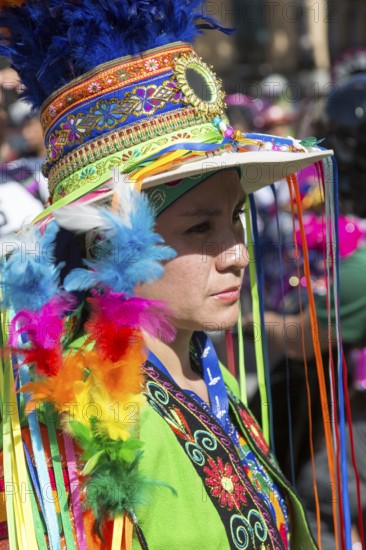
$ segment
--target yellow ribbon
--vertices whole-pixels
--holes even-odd
[[[38,546],[33,522],[28,519],[33,517],[29,492],[33,490],[29,485],[23,447],[16,395],[14,389],[15,385],[10,357],[4,357],[3,362],[4,374],[1,369],[2,403],[6,405],[7,410],[3,416],[4,427],[4,460],[5,496],[7,509],[8,523],[14,527],[15,533],[11,533],[12,529],[9,530],[9,537],[10,547],[19,550],[37,550]],[[9,482],[11,487],[11,495],[7,494],[7,486]],[[9,453],[6,458],[5,453]],[[5,335],[5,329],[2,334]]]
[[[114,519],[113,530],[113,536],[112,541],[111,550],[121,550],[122,544],[123,531],[124,523],[124,516],[120,515],[122,516],[119,516]]]
[[[133,523],[129,515],[125,513],[126,514],[117,517],[114,521],[113,532],[113,536],[112,541],[111,550],[132,550]]]

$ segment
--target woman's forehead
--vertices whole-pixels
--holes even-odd
[[[184,195],[173,204],[170,208],[174,208],[178,211],[183,211],[187,210],[192,211],[196,208],[205,207],[222,206],[227,203],[237,202],[241,199],[245,200],[245,194],[240,183],[239,173],[234,169],[232,170],[223,170],[211,176]]]
[[[164,212],[157,219],[166,218],[182,218],[192,216],[208,215],[221,212],[226,205],[234,206],[238,203],[243,203],[245,199],[245,194],[241,185],[238,172],[234,169],[216,173],[178,199]]]

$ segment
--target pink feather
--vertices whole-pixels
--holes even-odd
[[[159,301],[153,301],[137,297],[128,298],[126,294],[107,291],[101,295],[92,290],[92,297],[88,299],[92,306],[92,312],[89,321],[85,324],[89,333],[104,349],[107,353],[107,343],[115,340],[133,332],[143,330],[152,336],[167,342],[172,341],[175,335],[175,330],[170,320],[172,316],[163,302]]]
[[[43,306],[39,312],[28,310],[20,311],[12,320],[10,327],[10,334],[8,344],[14,351],[24,356],[24,363],[34,363],[38,374],[42,373],[53,377],[58,371],[62,364],[62,348],[61,339],[64,328],[64,319],[65,311],[70,310],[73,303],[71,297],[63,297],[57,296]],[[19,346],[19,339],[23,334],[26,338],[27,346],[23,348]]]

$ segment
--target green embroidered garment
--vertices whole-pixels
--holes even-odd
[[[250,549],[267,550],[288,548],[286,538],[279,530],[271,515],[243,469],[239,455],[235,447],[223,431],[219,423],[214,421],[194,399],[184,392],[148,361],[144,368],[146,375],[146,394],[149,405],[141,415],[141,438],[144,442],[144,457],[141,463],[142,471],[151,479],[162,481],[174,488],[177,495],[167,488],[155,487],[147,505],[138,509],[139,522],[150,550],[178,550],[182,548],[202,550]],[[313,550],[317,547],[310,533],[302,506],[297,496],[281,473],[263,438],[258,425],[248,411],[238,400],[233,392],[229,390],[231,416],[241,435],[271,478],[275,480],[288,504],[290,519],[290,548],[297,550]],[[137,550],[140,546],[136,537],[133,548]],[[234,498],[221,499],[224,492]]]

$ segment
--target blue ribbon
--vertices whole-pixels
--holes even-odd
[[[31,479],[40,505],[43,517],[45,517],[45,513],[42,496],[41,495],[41,490],[36,470],[33,464],[33,462],[30,453],[26,444],[24,440],[23,439],[23,444],[27,463]]]
[[[204,332],[194,332],[192,340],[202,368],[202,372],[209,396],[211,408],[213,413],[227,434],[232,434],[232,424],[229,417],[229,400],[216,353],[213,344]]]
[[[340,443],[341,461],[341,475],[342,479],[341,488],[343,504],[343,509],[345,536],[347,550],[352,550],[352,534],[348,488],[347,454],[346,449],[347,442],[345,425],[343,373],[344,369],[342,360],[343,354],[341,337],[339,338],[338,357],[339,362],[338,367],[338,382],[339,404]],[[334,222],[336,241],[335,276],[336,277],[338,292],[340,292],[339,259],[339,239],[338,216],[338,201],[334,200]],[[334,197],[338,197],[338,173],[336,160],[334,156],[331,158],[333,166]],[[340,327],[340,311],[338,306],[335,302],[335,308],[338,326]],[[339,300],[339,295],[334,299]]]
[[[228,435],[233,436],[233,427],[229,417],[229,403],[226,389],[215,350],[213,344],[204,332],[195,332],[192,337],[193,343],[202,368],[202,372],[207,389],[211,406],[210,411],[215,417]],[[148,360],[153,363],[156,367],[168,377],[173,380],[173,378],[166,368],[156,356],[153,352],[149,351]],[[195,397],[199,397],[194,392],[191,392]]]
[[[212,343],[204,332],[195,332],[192,338],[200,363],[202,367],[202,371],[208,392],[211,407],[211,411],[226,432],[228,428],[228,420],[229,402],[224,382],[219,365],[218,359]],[[148,360],[158,367],[161,372],[171,379],[174,379],[169,372],[153,352],[149,351]]]
[[[259,306],[260,310],[261,325],[262,345],[265,377],[265,381],[267,390],[268,406],[268,411],[270,434],[270,442],[273,452],[275,452],[274,444],[273,421],[273,405],[270,378],[270,370],[268,352],[268,345],[266,329],[264,319],[264,279],[263,268],[261,260],[261,252],[259,242],[259,236],[257,220],[257,214],[255,202],[252,192],[249,197],[253,231],[253,241],[255,253],[255,262],[257,274]]]
[[[50,478],[48,472],[48,468],[45,456],[41,434],[36,412],[35,410],[27,415],[32,442],[32,446],[40,487],[44,489],[50,486]],[[46,525],[51,550],[60,550],[60,541],[58,521],[55,506],[52,490],[45,500],[44,495],[40,494],[41,500],[41,507],[44,512],[44,518]],[[29,369],[27,365],[20,366],[22,384],[30,382],[29,373]],[[30,399],[30,394],[25,392],[24,395],[26,405]]]
[[[156,158],[160,158],[163,154],[174,151],[178,150],[197,151],[208,151],[206,152],[214,151],[221,148],[225,145],[231,143],[231,138],[225,138],[219,143],[214,144],[210,143],[181,143],[173,144],[161,150],[157,153],[151,156],[140,164],[143,165],[147,163]]]
[[[289,443],[291,478],[291,482],[295,487],[295,475],[294,458],[293,445],[292,422],[291,396],[290,389],[290,374],[288,356],[285,352],[286,378],[286,388],[287,410],[288,417]],[[285,293],[284,286],[284,273],[282,257],[282,238],[280,229],[277,191],[275,185],[270,186],[273,193],[275,203],[276,223],[278,242],[278,257],[280,268],[281,299],[283,321],[286,318],[284,300]]]

